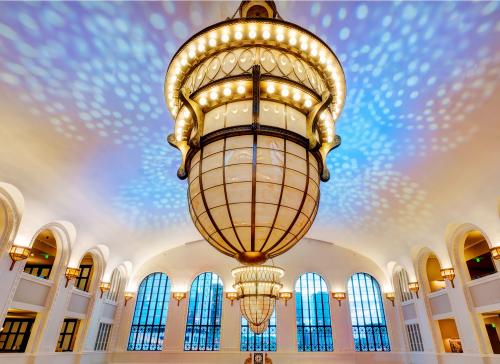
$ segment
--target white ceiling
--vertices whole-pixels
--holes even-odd
[[[49,221],[65,219],[76,226],[79,246],[107,245],[114,259],[130,260],[137,265],[159,252],[200,238],[188,215],[185,183],[175,177],[180,155],[165,140],[173,125],[164,103],[162,94],[164,73],[173,53],[193,32],[233,14],[239,3],[184,2],[168,3],[4,3],[0,4],[0,180],[19,187],[27,204],[21,230],[29,235]],[[451,223],[472,222],[500,240],[500,228],[497,207],[500,190],[500,42],[500,13],[497,3],[377,3],[277,2],[282,17],[314,31],[332,46],[344,65],[348,89],[346,106],[336,129],[344,141],[327,159],[333,178],[321,187],[321,209],[308,236],[363,252],[380,264],[407,259],[413,246],[425,245],[443,251],[446,226]]]

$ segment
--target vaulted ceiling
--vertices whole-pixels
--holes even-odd
[[[79,244],[107,244],[113,255],[139,263],[161,251],[201,238],[188,217],[186,183],[175,177],[180,155],[165,142],[174,125],[163,101],[163,82],[167,66],[176,49],[194,32],[234,14],[238,2],[113,3],[109,2],[0,3],[0,179],[19,187],[26,200],[24,231],[33,232],[51,220],[68,220],[76,226]],[[413,246],[443,244],[445,228],[450,223],[470,222],[494,227],[499,225],[496,211],[500,182],[500,41],[500,14],[498,3],[408,2],[277,2],[281,17],[314,31],[335,50],[345,69],[348,90],[345,109],[336,127],[344,142],[327,159],[333,178],[321,186],[320,212],[308,236],[364,252],[381,265],[408,255]]]

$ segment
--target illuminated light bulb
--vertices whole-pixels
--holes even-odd
[[[208,43],[210,47],[215,47],[217,43],[216,39],[214,38],[210,38]]]
[[[180,62],[182,66],[185,66],[187,64],[187,60],[184,56],[184,58],[182,58]]]
[[[185,120],[183,119],[179,119],[177,122],[177,124],[180,126],[178,127],[183,127],[185,124]]]
[[[176,67],[174,71],[174,72],[177,76],[179,74],[181,70],[180,67]]]
[[[299,101],[301,98],[301,96],[299,92],[295,92],[293,95],[293,100],[295,101]]]
[[[310,99],[306,99],[304,103],[304,105],[306,108],[310,108],[312,105],[312,100]]]
[[[325,120],[326,116],[326,114],[324,111],[322,114],[321,112],[320,119],[321,120]]]
[[[189,109],[185,108],[183,114],[185,118],[189,118],[190,114],[190,113]]]
[[[221,41],[225,43],[229,41],[229,35],[225,33],[223,35],[222,33],[221,40]]]
[[[182,135],[183,131],[183,129],[184,128],[180,127],[176,129],[177,133],[177,134]]]
[[[237,92],[240,94],[244,94],[245,92],[245,86],[243,85],[239,85],[237,88]]]
[[[297,44],[297,41],[295,37],[293,37],[289,39],[290,46],[291,45],[293,46]]]
[[[201,52],[205,51],[205,45],[204,43],[200,43],[197,48],[199,52]]]
[[[223,95],[226,96],[230,96],[231,94],[231,89],[229,87],[225,87],[223,90]]]
[[[326,64],[326,57],[323,55],[321,55],[320,58],[320,63],[324,64],[325,62]]]
[[[316,48],[312,48],[311,51],[311,55],[315,57],[318,55],[318,52]]]
[[[289,93],[288,87],[287,89],[286,87],[281,90],[281,95],[284,97],[288,97]]]
[[[327,138],[327,142],[330,143],[333,141],[333,137],[332,136],[328,136]]]
[[[274,84],[270,83],[269,83],[266,89],[267,92],[271,94],[275,92],[275,88]]]
[[[193,49],[191,49],[188,54],[189,58],[194,58],[195,56],[195,50]]]
[[[176,135],[176,139],[178,142],[182,141],[182,136],[180,135]]]
[[[207,104],[207,98],[205,96],[201,96],[199,101],[200,105],[202,105],[203,106]]]
[[[255,38],[257,34],[255,30],[253,30],[253,29],[249,31],[249,37],[250,39],[254,39]]]
[[[241,40],[243,36],[242,32],[241,31],[237,31],[235,34],[235,39],[237,40]]]
[[[307,43],[303,42],[305,43],[301,43],[301,47],[300,45],[301,50],[305,51],[306,49],[307,51],[308,47]]]
[[[284,39],[284,34],[280,32],[280,34],[279,32],[276,36],[277,41],[282,42]]]
[[[269,29],[268,31],[267,29],[263,31],[263,35],[262,35],[265,40],[269,39],[271,34],[270,35]]]
[[[216,91],[212,91],[210,94],[210,99],[214,101],[217,100],[218,96],[218,93]]]

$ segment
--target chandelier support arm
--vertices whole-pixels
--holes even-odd
[[[322,162],[322,166],[321,181],[326,182],[330,179],[330,173],[327,166],[326,161],[327,156],[331,150],[332,150],[338,147],[341,143],[341,138],[339,135],[335,135],[334,140],[330,143],[323,143],[320,148],[319,151],[321,156]]]
[[[189,144],[194,148],[200,148],[200,140],[204,130],[204,113],[200,105],[192,99],[191,99],[189,91],[185,88],[182,88],[180,94],[180,98],[183,103],[188,109],[192,117],[193,122],[193,126],[189,138]]]
[[[180,141],[176,139],[175,134],[171,134],[166,138],[169,144],[177,149],[181,152],[181,163],[178,169],[177,174],[178,178],[182,180],[186,179],[188,175],[186,168],[186,163],[187,155],[191,148],[185,139]]]
[[[328,91],[324,91],[321,96],[321,101],[316,104],[307,115],[306,124],[306,129],[307,137],[309,140],[309,149],[312,150],[317,146],[318,142],[315,134],[317,127],[317,123],[320,115],[328,106],[333,100],[333,96]]]
[[[260,104],[260,82],[261,74],[260,65],[254,65],[252,68],[252,127],[255,131],[258,127],[259,122]]]

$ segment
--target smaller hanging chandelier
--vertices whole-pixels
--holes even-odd
[[[240,303],[240,309],[242,314],[249,323],[249,327],[254,333],[259,334],[265,331],[268,325],[268,322],[275,308],[275,304],[279,295],[279,291],[282,287],[280,280],[284,274],[284,270],[278,267],[263,265],[256,265],[252,266],[244,266],[233,269],[232,274],[235,280],[235,284],[233,286],[237,292]]]

